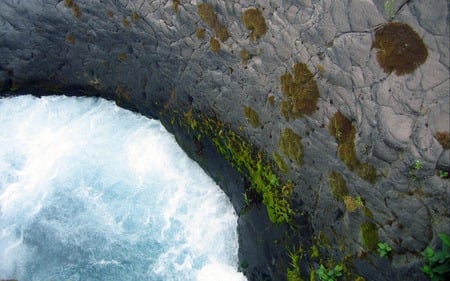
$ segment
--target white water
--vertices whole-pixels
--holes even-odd
[[[188,158],[160,123],[119,108],[112,103],[101,99],[54,97],[35,98],[30,96],[0,99],[0,278],[15,278],[20,281],[55,280],[121,280],[144,280],[159,281],[180,280],[217,281],[246,280],[237,270],[237,218],[228,199],[220,189],[200,168],[197,164]]]

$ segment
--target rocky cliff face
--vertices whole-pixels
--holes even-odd
[[[117,101],[120,105],[163,120],[185,146],[226,189],[241,216],[241,268],[251,280],[302,280],[295,277],[314,275],[322,264],[326,269],[342,264],[347,280],[423,280],[421,252],[428,246],[435,247],[440,241],[437,234],[449,232],[449,76],[449,18],[447,0],[401,0],[193,1],[108,0],[102,1],[80,0],[3,0],[0,4],[0,89],[19,92],[31,85],[41,91],[60,92],[66,85],[75,90],[73,94],[98,94]],[[224,173],[234,173],[222,167],[218,158],[225,159],[246,178],[226,183]],[[388,258],[381,258],[376,250],[379,242],[386,243],[393,249]]]

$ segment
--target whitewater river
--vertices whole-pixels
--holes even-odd
[[[109,101],[89,98],[43,97],[20,96],[0,99],[0,279],[14,278],[20,281],[81,280],[136,281],[140,280],[163,281],[175,280],[222,281],[239,281],[246,280],[237,270],[237,217],[227,197],[196,163],[189,159],[158,121],[152,120],[119,108]]]

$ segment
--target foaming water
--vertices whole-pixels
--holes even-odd
[[[220,189],[200,168],[197,164],[188,158],[160,123],[119,108],[109,101],[88,98],[46,97],[40,99],[29,96],[0,99],[0,278],[15,278],[21,281],[34,280],[150,280],[154,281],[179,280],[217,281],[246,280],[237,270],[237,218],[228,199]]]

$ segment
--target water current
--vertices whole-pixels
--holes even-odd
[[[83,281],[99,280],[204,281],[238,281],[247,280],[237,270],[237,217],[227,197],[205,172],[186,155],[160,123],[120,108],[110,101],[92,98],[44,97],[21,96],[0,99],[0,279],[14,278],[20,281],[78,280]]]

